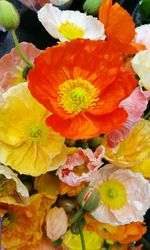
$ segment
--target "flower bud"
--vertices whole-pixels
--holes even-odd
[[[92,187],[87,187],[85,188],[78,194],[77,199],[78,202],[81,207],[85,210],[90,212],[95,209],[98,205],[100,200],[100,196],[99,192]]]
[[[51,0],[50,2],[56,6],[63,10],[69,8],[71,5],[73,1],[74,0]]]
[[[90,148],[94,148],[95,149],[99,146],[100,146],[102,141],[102,137],[98,136],[97,137],[90,139],[88,142]]]
[[[72,212],[75,208],[75,205],[73,201],[69,199],[65,198],[62,198],[58,199],[58,206],[64,208],[64,209],[67,214]]]
[[[68,217],[67,216],[63,208],[53,207],[55,208],[50,209],[47,214],[46,219],[46,230],[47,236],[52,240],[50,241],[55,241],[59,239],[67,230]]]
[[[150,18],[150,1],[148,0],[142,0],[140,3],[140,11],[143,17],[146,18]]]
[[[10,30],[15,29],[19,26],[20,22],[20,17],[18,12],[16,8],[9,2],[4,0],[0,0],[0,26],[1,26],[7,30]]]
[[[82,218],[80,218],[80,220],[72,225],[71,228],[72,235],[73,234],[79,234],[80,232],[79,228],[79,224],[80,222],[80,227],[83,228],[85,224],[85,220],[82,216]]]
[[[90,14],[96,16],[98,13],[99,8],[103,0],[93,0],[95,1],[91,0],[87,0],[84,2],[83,9],[87,14]]]

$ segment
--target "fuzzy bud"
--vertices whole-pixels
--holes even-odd
[[[7,30],[11,30],[15,29],[19,26],[20,22],[20,17],[18,12],[16,8],[9,2],[4,0],[0,0],[0,26],[1,26]]]
[[[90,14],[96,16],[98,13],[99,8],[103,0],[93,0],[95,1],[91,0],[87,0],[84,2],[83,9],[87,14]]]
[[[81,207],[85,210],[90,212],[95,209],[96,209],[98,205],[100,200],[100,196],[99,192],[92,187],[87,187],[85,188],[78,194],[77,199],[78,202]]]
[[[141,13],[144,18],[150,18],[150,1],[148,0],[142,0],[140,3],[140,9]]]

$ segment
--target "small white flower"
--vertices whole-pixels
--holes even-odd
[[[59,39],[61,42],[68,41],[78,38],[84,38],[94,40],[102,39],[103,41],[105,38],[104,29],[104,25],[96,18],[92,16],[88,16],[85,14],[78,11],[73,11],[69,10],[61,11],[59,8],[55,7],[51,4],[47,4],[39,11],[38,12],[38,17],[40,21],[50,35],[57,39]]]
[[[138,52],[135,56],[132,61],[132,66],[137,75],[139,76],[140,80],[139,82],[140,86],[144,87],[145,89],[150,90],[150,50],[146,50],[144,51]]]

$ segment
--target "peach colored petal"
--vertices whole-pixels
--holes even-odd
[[[113,225],[120,225],[127,224],[131,222],[143,221],[144,219],[143,217],[149,207],[150,193],[150,185],[149,181],[144,178],[140,173],[135,173],[130,170],[126,169],[119,169],[116,167],[110,164],[108,164],[99,170],[99,175],[98,182],[95,181],[94,185],[98,187],[100,185],[106,180],[117,180],[123,184],[126,190],[127,199],[126,203],[123,207],[119,209],[115,209],[115,210],[110,208],[101,201],[97,209],[93,211],[91,213],[94,218],[101,222],[106,223]]]
[[[21,82],[25,81],[27,80],[23,79],[22,74],[23,71],[26,66],[25,62],[21,59],[17,52],[15,48],[13,48],[10,53],[3,56],[0,60],[0,86],[4,91],[8,89],[8,88]],[[20,43],[20,46],[25,55],[28,57],[31,62],[34,62],[34,58],[38,56],[40,54],[40,50],[33,45],[33,44],[25,42],[21,42],[23,43]]]
[[[88,148],[86,149],[79,148],[77,152],[71,155],[69,155],[67,160],[65,164],[60,167],[57,171],[57,175],[59,176],[60,180],[66,183],[71,186],[75,186],[80,185],[81,182],[89,182],[95,179],[95,178],[98,174],[98,168],[103,164],[101,159],[104,155],[104,148],[103,146],[99,146],[95,152],[94,154],[91,149]],[[88,172],[84,172],[80,174],[82,175],[78,175],[74,172],[73,171],[75,167],[81,166],[84,165],[88,170]]]

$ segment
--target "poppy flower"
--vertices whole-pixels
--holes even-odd
[[[102,223],[98,221],[88,214],[85,214],[84,217],[86,221],[85,228],[90,230],[90,229],[95,232],[100,236],[105,239],[108,240],[120,243],[121,244],[129,244],[129,243],[137,241],[142,238],[142,237],[146,232],[147,229],[145,223],[141,222],[132,222],[128,224],[118,226],[114,226],[109,224]]]
[[[66,149],[64,142],[65,139],[58,133],[51,128],[46,126],[45,121],[46,117],[49,115],[46,109],[35,100],[30,93],[26,83],[23,83],[16,86],[10,88],[3,94],[4,102],[0,107],[0,148],[0,160],[3,164],[11,166],[15,170],[22,174],[34,176],[38,176],[45,173],[56,169],[62,164],[66,161],[67,154]]]
[[[130,170],[126,169],[120,169],[110,164],[108,164],[99,169],[99,175],[96,180],[92,183],[90,185],[95,187],[100,193],[100,201],[99,205],[96,209],[91,212],[92,216],[97,220],[104,223],[110,224],[115,226],[127,224],[133,222],[143,222],[144,218],[144,215],[149,207],[150,189],[150,185],[149,181],[144,178],[140,173],[135,173]]]
[[[33,245],[37,243],[42,239],[43,233],[42,227],[45,221],[46,216],[47,212],[55,201],[55,199],[51,199],[46,196],[42,194],[35,194],[30,197],[30,203],[26,206],[24,206],[20,204],[10,204],[6,202],[2,202],[0,203],[0,207],[5,210],[5,214],[2,218],[2,246],[7,249],[11,249],[16,250],[26,246],[26,249],[28,249],[28,246]]]
[[[52,115],[47,118],[46,123],[66,138],[77,139],[89,139],[103,133],[108,133],[121,126],[123,122],[127,120],[127,114],[124,108],[119,108],[119,103],[130,95],[137,84],[133,71],[130,66],[126,67],[126,63],[124,60],[124,54],[128,52],[130,48],[125,48],[122,44],[105,41],[94,41],[83,39],[77,39],[70,42],[63,43],[63,44],[48,48],[35,59],[35,67],[29,72],[28,76],[29,88],[33,96],[50,111],[52,112]]]
[[[89,16],[84,13],[78,12],[80,11],[67,10],[63,10],[63,11],[49,3],[44,6],[39,12],[38,10],[38,16],[39,20],[45,28],[49,34],[55,38],[60,40],[61,42],[68,41],[78,38],[88,38],[94,40],[102,39],[103,41],[105,38],[104,29],[104,25],[96,18],[92,16],[89,15]]]

